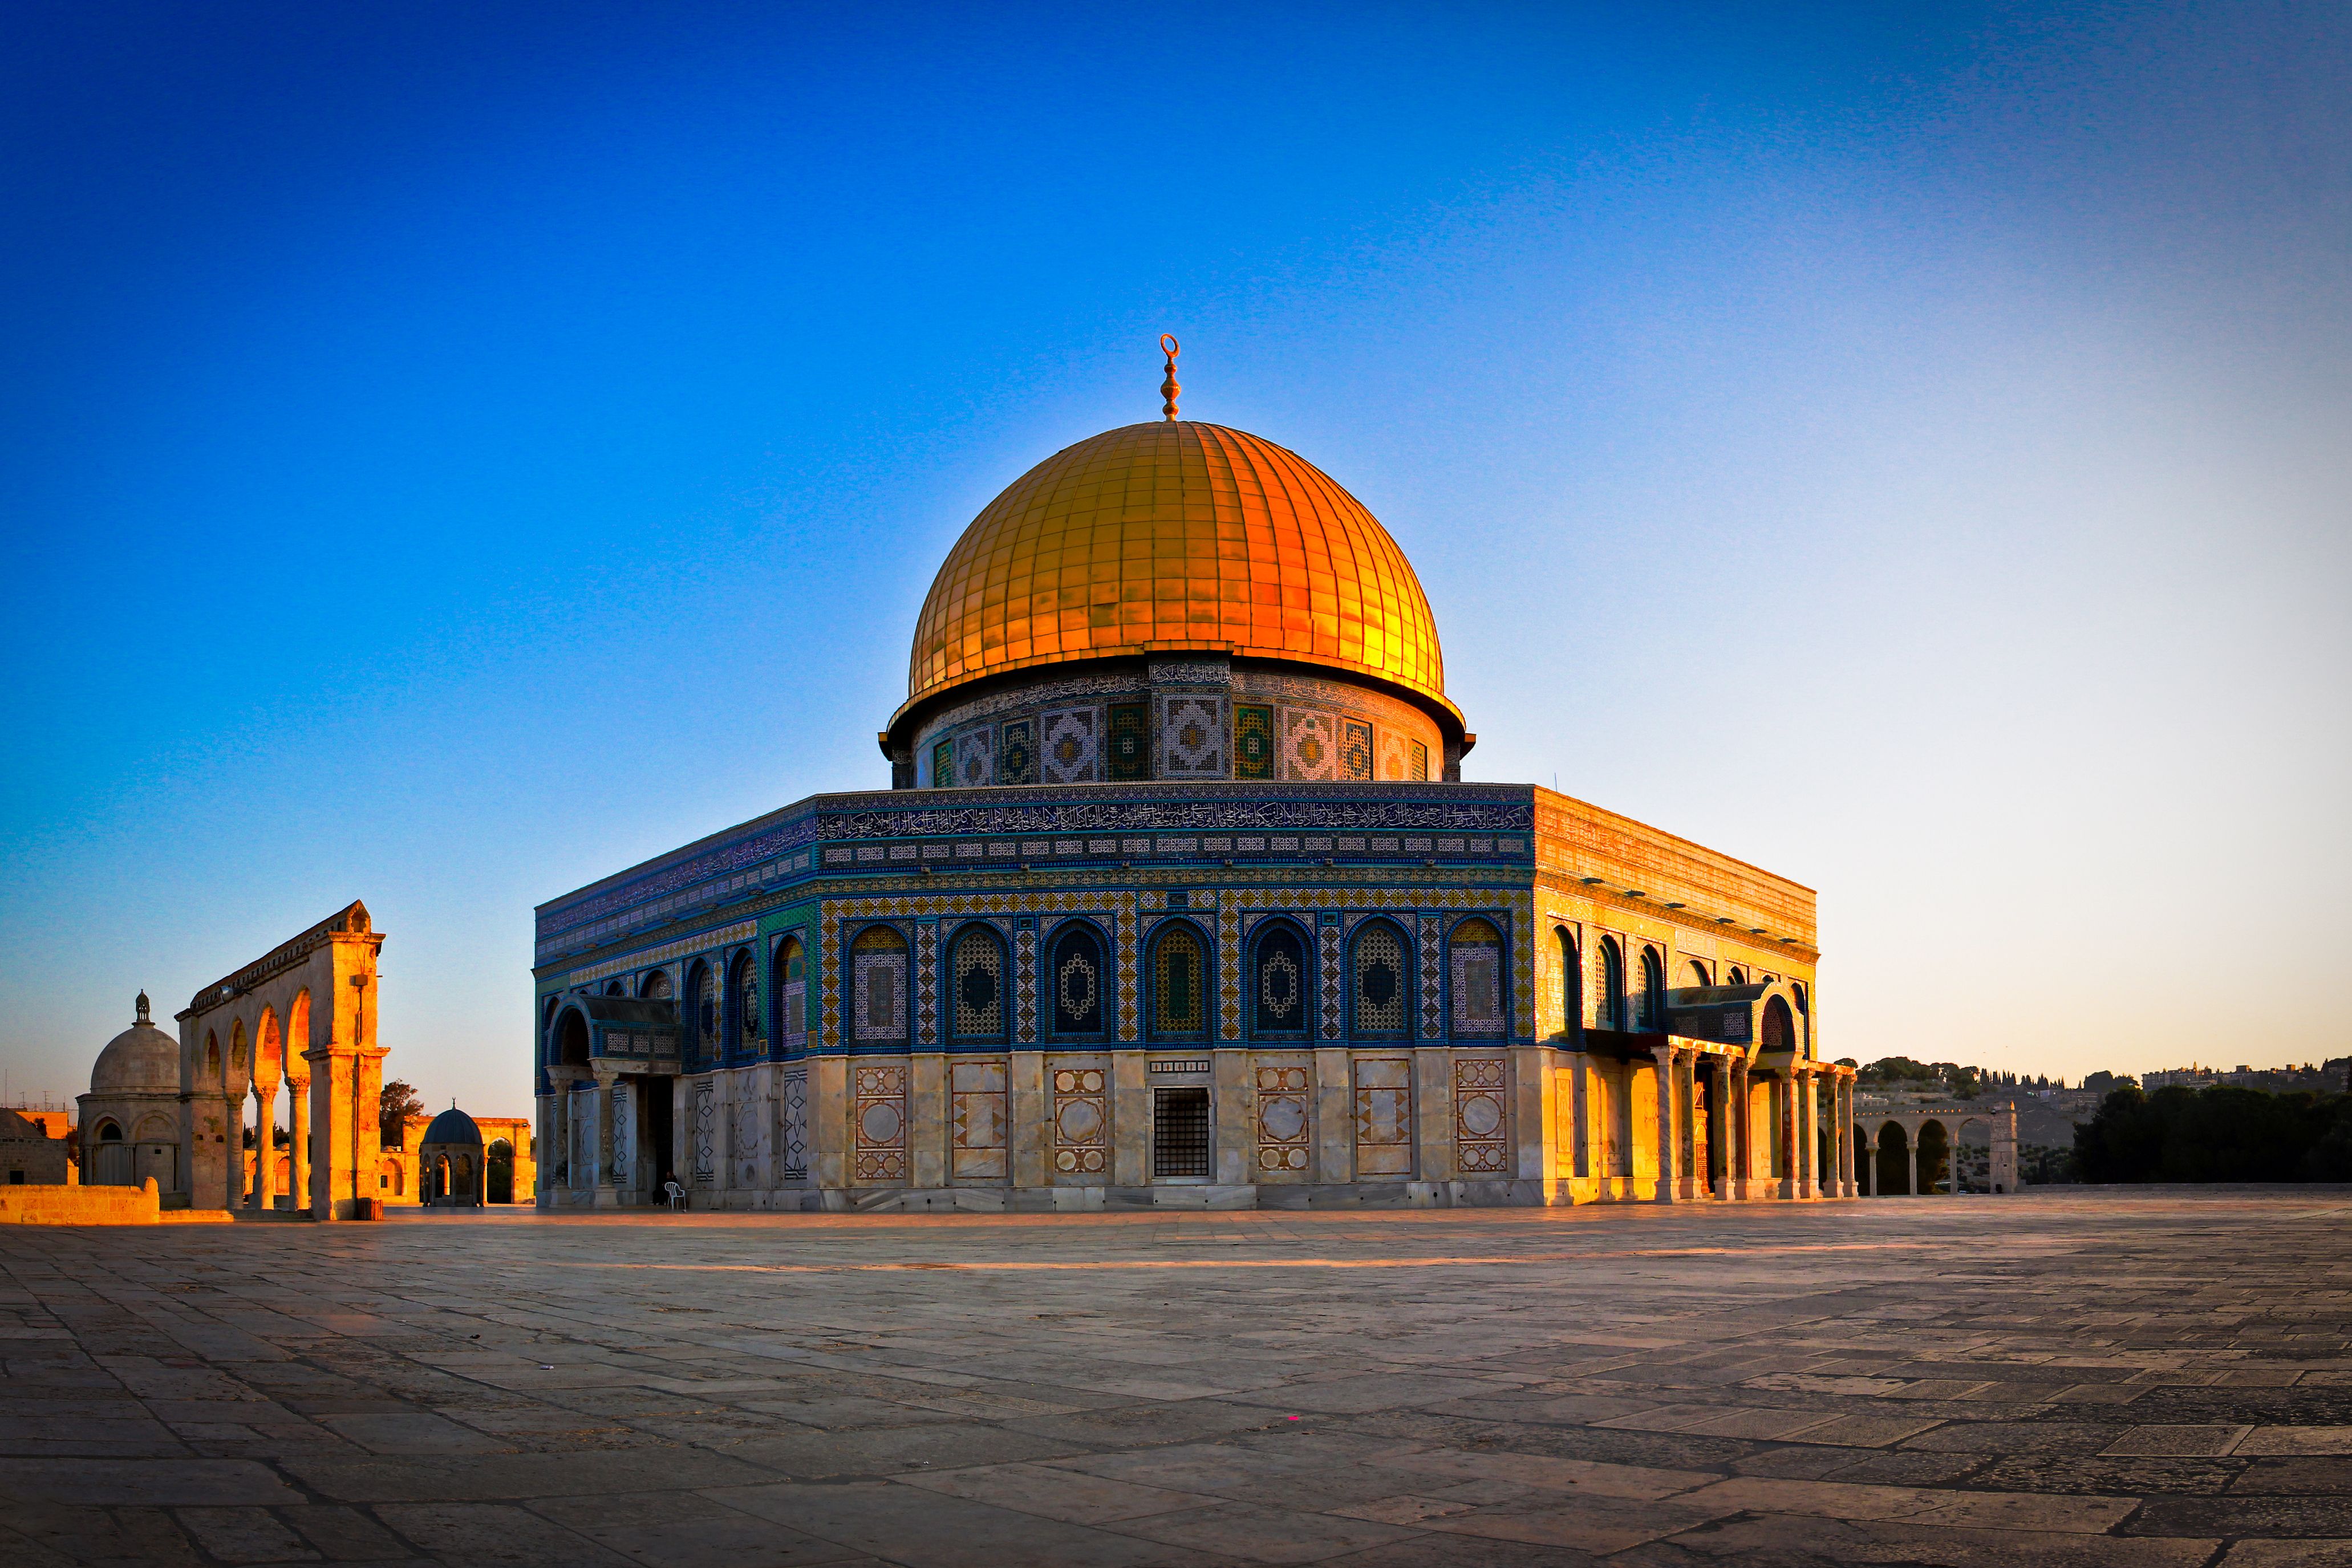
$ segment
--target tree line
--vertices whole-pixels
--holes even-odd
[[[2074,1166],[2077,1178],[2089,1183],[2352,1181],[2352,1093],[2274,1092],[2228,1085],[2194,1089],[2174,1084],[2148,1093],[2129,1083],[2109,1091],[2092,1120],[2074,1128]]]

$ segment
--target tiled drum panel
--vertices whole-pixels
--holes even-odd
[[[1223,699],[1214,696],[1181,695],[1160,697],[1160,777],[1176,779],[1223,779],[1226,772],[1225,748],[1226,728]]]
[[[1098,710],[1091,707],[1045,712],[1040,720],[1043,730],[1041,758],[1044,780],[1050,784],[1087,783],[1099,781],[1098,755]]]
[[[1288,780],[1329,780],[1338,777],[1339,744],[1332,716],[1312,710],[1284,708],[1280,713],[1282,734],[1282,776]]]

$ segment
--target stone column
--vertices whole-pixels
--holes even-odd
[[[1837,1088],[1839,1113],[1842,1197],[1851,1199],[1857,1196],[1854,1167],[1853,1078],[1841,1074]]]
[[[610,1207],[618,1206],[618,1192],[614,1183],[609,1156],[614,1134],[613,1091],[616,1074],[600,1065],[594,1069],[594,1086],[591,1114],[590,1138],[593,1207]]]
[[[1716,1056],[1710,1059],[1716,1092],[1715,1113],[1710,1125],[1710,1145],[1714,1152],[1716,1199],[1730,1202],[1737,1195],[1735,1156],[1737,1143],[1733,1068],[1729,1058]]]
[[[1727,1123],[1731,1140],[1727,1145],[1727,1163],[1729,1173],[1729,1195],[1735,1202],[1748,1198],[1753,1132],[1749,1118],[1749,1085],[1748,1064],[1744,1055],[1727,1061]]]
[[[1793,1199],[1799,1196],[1796,1124],[1798,1078],[1792,1064],[1776,1074],[1775,1134],[1779,1173],[1776,1192],[1782,1199]]]
[[[1792,1063],[1791,1074],[1796,1101],[1794,1128],[1798,1156],[1796,1173],[1799,1198],[1811,1199],[1819,1197],[1819,1079],[1810,1067]]]
[[[1948,1136],[1946,1142],[1946,1177],[1948,1195],[1958,1196],[1961,1190],[1958,1178],[1957,1159],[1958,1150],[1958,1129],[1948,1128]]]
[[[270,1101],[262,1084],[257,1082],[251,1085],[248,1097],[254,1108],[256,1124],[254,1166],[245,1196],[246,1207],[254,1210],[265,1209],[268,1200],[268,1146],[272,1117]]]
[[[289,1078],[288,1084],[289,1117],[289,1208],[299,1210],[304,1207],[304,1198],[310,1186],[309,1168],[308,1082],[303,1080]]]
[[[1906,1129],[1906,1155],[1908,1162],[1908,1196],[1921,1196],[1918,1168],[1918,1128]]]
[[[1675,1058],[1679,1054],[1673,1047],[1664,1045],[1653,1048],[1656,1079],[1657,1132],[1656,1135],[1657,1165],[1655,1202],[1669,1203],[1676,1201],[1678,1184],[1678,1134],[1675,1113],[1676,1086]]]
[[[1678,1199],[1694,1202],[1704,1196],[1706,1172],[1697,1168],[1700,1147],[1698,1134],[1699,1094],[1698,1090],[1699,1053],[1692,1048],[1677,1049],[1675,1076],[1680,1127],[1677,1146],[1678,1174]]]
[[[1878,1188],[1878,1170],[1876,1136],[1874,1133],[1866,1134],[1864,1147],[1868,1167],[1868,1196],[1874,1198],[1880,1196]]]

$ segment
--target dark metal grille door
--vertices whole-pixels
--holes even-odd
[[[1163,1177],[1207,1177],[1210,1174],[1210,1108],[1206,1088],[1170,1088],[1156,1091],[1154,1123],[1154,1176]]]

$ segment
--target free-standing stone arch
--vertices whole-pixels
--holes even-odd
[[[1856,1116],[1864,1134],[1870,1167],[1877,1179],[1869,1196],[1933,1194],[1940,1182],[1950,1195],[1965,1191],[1956,1159],[1964,1128],[1981,1123],[1989,1134],[1988,1186],[1991,1194],[2011,1195],[2019,1191],[2016,1113],[2012,1105],[1889,1094],[1857,1095]]]
[[[321,1220],[372,1217],[375,1212],[383,1051],[377,1044],[376,960],[383,941],[362,904],[355,903],[198,993],[177,1016],[181,1045],[180,1165],[194,1207],[235,1207],[243,1196],[242,1102],[267,1082],[273,1094],[278,1080],[257,1071],[256,1029],[284,1030],[278,1043],[284,1079],[297,1089],[289,1113],[296,1204]],[[256,1151],[268,1168],[270,1117],[266,1114]],[[225,1061],[217,1053],[223,1036],[233,1043]]]

